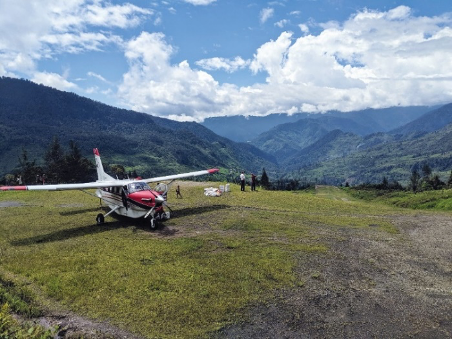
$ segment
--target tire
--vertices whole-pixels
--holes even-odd
[[[151,218],[150,221],[150,228],[151,230],[155,230],[157,226],[157,222],[155,218]]]
[[[96,218],[97,225],[100,225],[104,223],[104,215],[102,214],[98,214]]]

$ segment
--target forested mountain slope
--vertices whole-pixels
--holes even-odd
[[[18,157],[23,149],[28,151],[29,159],[36,159],[39,163],[54,136],[58,136],[62,145],[66,146],[70,140],[75,140],[85,156],[90,157],[93,148],[98,147],[105,161],[135,168],[140,175],[151,176],[168,173],[213,167],[242,168],[256,171],[265,167],[271,168],[275,166],[272,158],[256,148],[249,146],[244,147],[225,138],[216,135],[201,125],[194,123],[181,123],[136,112],[113,107],[70,93],[57,90],[25,80],[2,77],[0,81],[0,156],[2,160],[0,164],[0,175],[10,171],[18,164]]]

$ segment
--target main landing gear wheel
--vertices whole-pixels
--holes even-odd
[[[154,230],[157,226],[157,222],[155,218],[151,218],[150,221],[150,229]]]
[[[104,223],[104,215],[100,213],[100,214],[97,215],[96,219],[97,225],[100,225]]]

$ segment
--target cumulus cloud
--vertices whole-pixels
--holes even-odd
[[[203,71],[192,69],[186,60],[174,65],[169,62],[175,49],[165,41],[165,36],[161,33],[152,33],[144,32],[127,43],[125,53],[130,66],[128,71],[123,78],[123,82],[119,87],[118,94],[121,99],[135,110],[146,112],[161,116],[187,116],[199,119],[206,117],[215,110],[221,110],[224,105],[229,106],[231,93],[236,91],[232,85],[220,86],[211,75]]]
[[[181,120],[201,120],[205,117],[236,114],[251,115],[263,115],[274,112],[292,112],[300,111],[315,112],[331,110],[349,111],[371,107],[375,108],[399,105],[426,105],[452,101],[452,19],[450,14],[418,17],[408,6],[399,6],[388,11],[360,10],[342,22],[333,21],[316,23],[316,34],[311,32],[312,23],[299,23],[297,33],[286,31],[256,47],[253,56],[228,58],[221,56],[197,61],[194,66],[187,61],[172,62],[177,49],[163,33],[144,32],[132,38],[117,35],[119,30],[140,25],[150,17],[158,25],[159,13],[126,3],[115,5],[108,1],[98,0],[47,0],[44,6],[40,0],[28,0],[25,7],[21,1],[0,0],[0,13],[5,13],[0,21],[0,75],[15,76],[26,74],[33,81],[64,90],[79,90],[66,74],[38,71],[38,66],[43,59],[56,59],[63,53],[84,53],[88,51],[104,51],[110,43],[120,48],[128,65],[116,95],[121,104],[136,110]],[[249,72],[250,76],[262,74],[265,81],[248,86],[220,83],[208,72],[212,71],[232,73],[239,70]],[[260,10],[259,20],[263,25],[275,14],[271,7]],[[185,0],[197,6],[213,4],[214,0]],[[87,76],[108,83],[99,73],[90,72]],[[86,92],[101,93],[101,88],[91,87]],[[283,28],[289,22],[279,21],[274,26]],[[291,12],[292,25],[300,12]]]
[[[125,51],[130,67],[118,92],[124,103],[137,110],[184,120],[200,120],[207,116],[239,114],[248,115],[263,115],[273,112],[322,112],[330,110],[345,111],[401,105],[429,105],[452,100],[452,19],[449,14],[433,17],[415,17],[409,7],[400,6],[385,12],[366,10],[359,11],[343,22],[330,22],[322,23],[323,30],[317,35],[308,34],[307,26],[299,26],[306,35],[296,38],[293,32],[282,32],[276,40],[271,40],[259,46],[251,60],[218,58],[200,60],[196,64],[206,70],[221,70],[232,72],[241,67],[248,67],[253,74],[262,73],[267,75],[265,82],[243,87],[227,84],[220,85],[208,72],[193,69],[186,61],[176,64],[170,62],[175,49],[166,41],[162,33],[144,33],[129,42]]]
[[[28,0],[25,6],[22,1],[14,1],[0,0],[0,13],[9,13],[2,16],[0,22],[0,56],[4,69],[13,73],[18,72],[30,75],[36,70],[36,62],[44,58],[51,58],[60,53],[80,53],[85,51],[100,50],[107,44],[113,43],[118,44],[122,43],[122,38],[106,32],[93,32],[90,27],[117,28],[135,27],[147,17],[154,13],[150,10],[141,8],[130,4],[116,5],[100,0],[69,0],[65,1],[49,0],[44,3],[38,0]]]
[[[68,81],[62,76],[58,74],[54,73],[42,72],[36,72],[31,80],[34,82],[55,88],[61,90],[65,91],[68,90],[75,90],[77,87],[77,85]]]
[[[249,60],[245,60],[240,57],[237,57],[233,59],[221,58],[216,57],[214,58],[198,60],[195,64],[204,69],[209,71],[222,69],[228,73],[232,73],[238,70],[238,69],[242,69],[248,66],[250,62]]]

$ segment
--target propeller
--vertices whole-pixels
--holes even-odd
[[[127,211],[128,209],[127,195],[125,187],[122,187],[122,191],[121,196],[123,205],[126,209]]]

